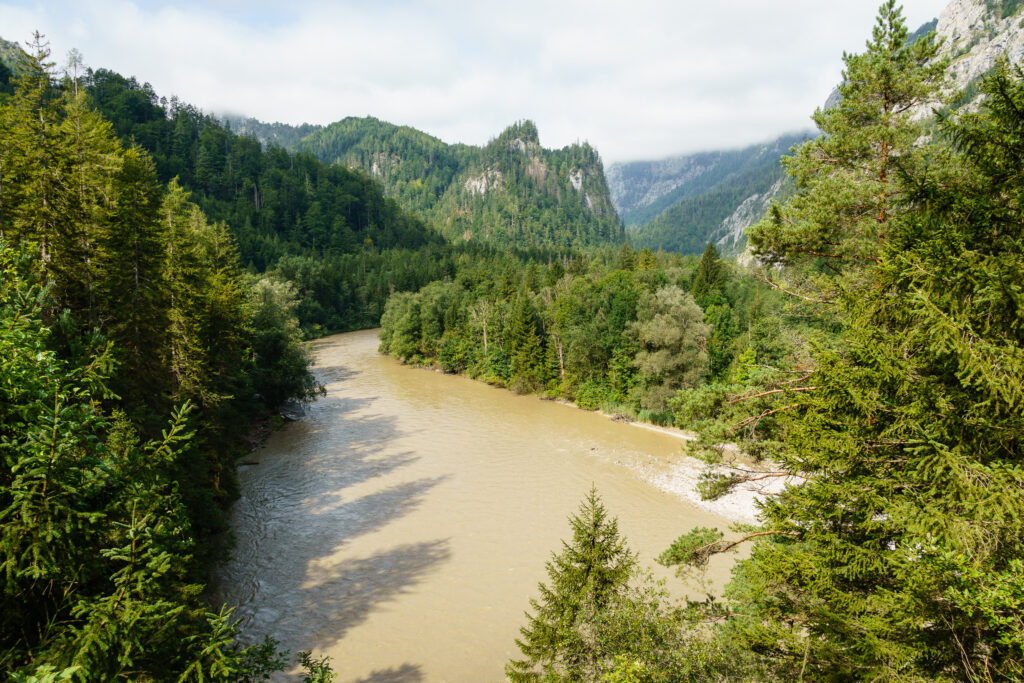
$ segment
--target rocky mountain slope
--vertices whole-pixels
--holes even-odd
[[[447,143],[416,129],[370,118],[349,117],[327,126],[296,127],[262,123],[254,119],[226,118],[234,130],[255,136],[262,141],[312,153],[321,161],[358,169],[381,181],[388,196],[425,218],[452,241],[484,241],[501,245],[530,246],[581,246],[620,242],[625,236],[610,197],[601,160],[595,150],[587,144],[574,144],[558,150],[543,149],[536,126],[531,121],[516,122],[483,147]]]
[[[659,247],[689,253],[700,253],[708,241],[715,242],[725,252],[742,250],[745,245],[744,229],[761,218],[773,199],[782,196],[791,185],[780,174],[776,163],[758,164],[759,149],[755,147],[743,150],[705,153],[673,157],[658,161],[614,165],[607,170],[613,199],[629,230],[630,238],[639,246]],[[955,108],[976,106],[979,80],[1002,56],[1017,64],[1024,61],[1024,0],[952,0],[936,18],[927,22],[911,35],[911,41],[933,30],[943,43],[939,56],[951,58],[950,74]],[[736,177],[743,177],[750,184],[749,193],[736,192]],[[923,107],[919,115],[931,117],[934,107]],[[837,90],[823,106],[834,106]],[[765,146],[767,153],[773,153],[778,144]]]
[[[779,157],[793,145],[808,137],[810,133],[784,135],[775,140],[736,150],[723,150],[676,156],[656,161],[642,161],[614,164],[608,168],[608,180],[612,200],[627,227],[644,225],[676,203],[712,192],[723,184],[756,168],[768,169],[777,165]]]
[[[1024,0],[953,0],[940,13],[935,30],[938,37],[945,40],[939,55],[951,57],[952,61],[949,72],[955,89],[970,89],[970,85],[991,69],[999,58],[1005,57],[1012,63],[1020,63],[1024,57]]]
[[[718,151],[679,156],[655,162],[637,162],[613,165],[608,171],[612,198],[628,227],[630,240],[637,246],[687,253],[701,253],[709,241],[715,242],[725,252],[739,251],[745,246],[744,229],[761,217],[772,199],[781,195],[788,186],[779,160],[790,148],[813,135],[808,132],[785,135],[770,142],[738,150]]]

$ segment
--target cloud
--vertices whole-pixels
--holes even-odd
[[[534,118],[545,145],[559,147],[580,139],[590,141],[607,161],[661,157],[685,151],[745,145],[809,126],[809,114],[822,102],[840,76],[842,51],[859,52],[870,34],[876,7],[873,2],[823,3],[817,0],[703,2],[538,0],[468,3],[445,0],[329,3],[303,0],[288,3],[234,0],[164,3],[141,0],[57,0],[43,4],[0,1],[0,35],[9,40],[25,40],[35,28],[47,34],[58,57],[77,46],[90,66],[109,68],[151,83],[160,95],[174,95],[207,111],[241,113],[269,121],[327,123],[351,115],[368,115],[419,128],[450,142],[483,143],[517,119]],[[911,28],[939,14],[942,0],[905,2]]]

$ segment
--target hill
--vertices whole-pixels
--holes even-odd
[[[504,246],[588,246],[621,241],[623,233],[609,193],[599,154],[585,142],[554,150],[542,148],[534,122],[518,121],[482,147],[447,143],[414,128],[395,125],[370,117],[345,119],[315,131],[300,140],[296,148],[310,152],[322,161],[362,169],[383,183],[387,196],[394,197],[403,207],[424,217],[452,241],[481,241]]]
[[[235,132],[254,136],[262,142],[311,153],[322,162],[361,170],[382,183],[385,195],[396,200],[405,209],[423,217],[454,243],[473,241],[505,246],[535,247],[540,246],[576,247],[621,242],[624,236],[607,186],[602,163],[596,151],[586,143],[570,145],[558,150],[543,149],[535,123],[525,120],[512,125],[484,146],[450,144],[417,129],[367,117],[348,117],[327,126],[264,123],[252,118],[223,117]]]

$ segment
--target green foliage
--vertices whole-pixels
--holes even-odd
[[[325,656],[318,658],[313,657],[311,651],[299,651],[298,656],[300,665],[304,670],[303,683],[333,683],[337,677],[331,666],[329,657]]]
[[[695,272],[691,288],[691,292],[698,301],[709,299],[716,293],[720,292],[723,284],[723,267],[718,253],[713,244],[709,242],[702,256],[696,272]]]
[[[172,477],[177,461],[193,435],[187,430],[188,403],[173,413],[170,423],[158,439],[142,442],[123,412],[107,416],[100,408],[112,363],[105,352],[76,367],[47,348],[51,333],[41,320],[48,292],[32,282],[33,265],[0,243],[0,443],[0,587],[0,665],[20,680],[66,680],[87,671],[89,679],[149,676],[161,681],[175,672],[221,672],[221,679],[243,671],[248,653],[233,644],[234,627],[225,614],[211,613],[199,597],[201,587],[190,584],[187,565],[194,547],[188,517]],[[221,646],[212,651],[209,644],[220,638]]]
[[[680,257],[642,251],[637,259],[630,247],[589,251],[586,257],[547,252],[505,253],[462,263],[453,281],[434,283],[415,294],[395,293],[382,315],[381,350],[409,362],[432,364],[522,392],[538,392],[575,401],[580,407],[605,410],[663,424],[674,422],[668,407],[678,389],[700,387],[709,372],[716,378],[726,376],[737,355],[749,347],[768,358],[786,354],[784,343],[769,337],[774,319],[764,314],[778,306],[777,297],[725,262],[716,259],[715,289],[703,297],[709,305],[707,316],[681,286],[691,285],[697,261],[691,258],[687,272]]]
[[[616,521],[608,516],[596,492],[592,489],[576,514],[570,517],[574,537],[547,565],[549,584],[539,585],[541,600],[530,600],[534,615],[527,615],[529,624],[521,629],[523,637],[516,641],[524,657],[506,664],[506,675],[512,681],[642,681],[649,682],[734,680],[749,657],[707,637],[695,620],[704,615],[691,606],[681,607],[671,601],[663,586],[635,566],[637,561],[618,534]]]
[[[639,402],[642,407],[649,410],[663,410],[667,405],[667,401],[681,388],[694,386],[701,382],[706,370],[707,362],[705,339],[708,335],[708,328],[703,322],[703,312],[690,295],[674,285],[667,285],[650,294],[646,292],[640,297],[637,307],[637,320],[629,324],[629,331],[636,341],[639,349],[636,353],[634,363],[638,370],[638,386],[643,393]]]
[[[30,55],[24,55],[14,96],[0,105],[0,234],[21,244],[19,253],[0,243],[0,668],[22,679],[263,680],[282,665],[271,644],[244,650],[235,643],[236,629],[228,610],[212,611],[201,596],[225,526],[223,512],[234,493],[234,452],[247,422],[272,406],[252,398],[256,386],[273,399],[310,398],[317,390],[298,340],[298,327],[281,283],[276,290],[243,280],[236,245],[223,222],[211,222],[176,181],[162,188],[152,160],[138,148],[123,149],[73,81],[65,91],[55,84],[45,42],[37,34]]]
[[[272,145],[264,150],[255,138],[232,133],[226,125],[175,99],[159,99],[151,87],[102,68],[84,79],[88,96],[122,141],[145,149],[154,162],[158,181],[165,183],[175,179],[209,219],[226,224],[238,248],[240,261],[258,272],[272,271],[297,285],[302,303],[295,310],[307,335],[377,326],[385,301],[392,291],[416,289],[452,271],[453,250],[419,219],[400,209],[396,202],[385,197],[381,187],[364,174],[339,165],[326,165],[307,153],[293,153]]]
[[[818,348],[813,370],[799,381],[805,390],[788,389],[787,410],[777,414],[777,466],[800,480],[765,501],[750,558],[739,562],[728,590],[729,616],[716,630],[716,639],[753,653],[748,675],[760,679],[857,680],[1017,680],[1024,666],[1019,610],[1024,562],[1020,544],[1024,479],[1024,399],[1018,378],[1024,373],[1020,273],[1024,268],[1019,197],[1024,180],[1018,157],[1024,126],[1024,74],[1003,64],[982,85],[987,98],[981,112],[942,122],[946,153],[933,153],[928,165],[906,164],[898,180],[903,199],[898,211],[888,214],[883,241],[860,245],[878,260],[854,278],[840,278],[835,285],[836,305],[844,323],[841,346]],[[730,546],[699,529],[678,541],[665,558],[695,565]],[[885,4],[869,52],[902,36],[890,2]],[[830,208],[823,195],[815,212]]]
[[[252,313],[248,316],[253,364],[250,374],[253,388],[268,405],[279,406],[289,399],[310,400],[323,393],[323,388],[318,386],[308,368],[311,362],[311,357],[301,342],[301,331],[294,313],[298,305],[296,288],[292,283],[265,276],[251,282],[246,288]]]
[[[993,16],[997,20],[1012,16],[1016,14],[1022,5],[1021,0],[985,0],[985,4],[989,14]]]
[[[427,218],[452,242],[476,241],[504,246],[586,246],[621,241],[622,231],[610,200],[599,156],[588,144],[575,144],[557,151],[541,148],[535,124],[527,120],[511,126],[485,146],[448,145],[413,128],[396,126],[373,118],[349,118],[310,133],[297,146],[314,154],[322,161],[360,169],[382,181],[387,196],[395,198],[403,208]]]
[[[546,566],[550,585],[539,584],[540,600],[530,599],[533,612],[516,642],[525,657],[507,664],[506,673],[512,681],[549,680],[594,680],[606,665],[606,649],[601,641],[598,623],[609,608],[626,594],[628,583],[636,566],[636,559],[619,536],[617,520],[609,517],[596,491],[593,487],[574,516],[569,517],[574,536],[571,543],[563,543],[562,552],[553,556]]]

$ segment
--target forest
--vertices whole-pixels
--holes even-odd
[[[245,270],[238,242],[225,223],[208,215],[176,178],[162,180],[158,158],[137,145],[120,143],[113,125],[102,117],[85,85],[72,78],[57,79],[46,42],[38,35],[14,69],[13,88],[0,102],[0,448],[0,495],[2,590],[0,594],[0,667],[18,681],[89,680],[255,680],[285,665],[272,643],[245,648],[235,643],[236,626],[228,608],[212,608],[203,593],[212,565],[225,557],[226,509],[238,495],[234,460],[251,445],[249,431],[286,400],[310,400],[322,392],[312,376],[296,314],[295,287],[273,274]]]
[[[724,594],[678,604],[641,567],[595,489],[570,519],[571,537],[552,558],[506,671],[509,680],[693,681],[716,680],[1019,680],[1024,678],[1024,389],[1024,232],[1024,69],[1003,60],[983,79],[978,111],[955,112],[934,34],[911,35],[894,0],[883,3],[865,52],[847,55],[838,104],[813,114],[821,135],[794,148],[781,165],[793,186],[748,233],[753,259],[746,265],[724,258],[708,243],[700,258],[625,246],[618,220],[560,200],[571,163],[599,163],[591,148],[569,149],[569,161],[541,152],[532,122],[512,126],[467,165],[486,186],[490,170],[515,181],[502,193],[476,192],[439,161],[417,186],[414,165],[397,167],[390,190],[365,173],[233,133],[227,124],[107,69],[59,72],[40,34],[0,78],[0,668],[22,683],[66,680],[259,681],[293,664],[272,639],[244,647],[229,608],[209,601],[210,568],[231,554],[225,513],[238,495],[236,463],[283,402],[320,396],[303,339],[380,324],[380,350],[403,360],[620,416],[694,431],[692,453],[709,463],[699,490],[711,499],[753,480],[783,479],[788,483],[761,504],[757,525],[686,529],[657,560],[685,577],[700,575],[712,557],[743,549]],[[307,681],[333,681],[328,661],[299,652]],[[418,150],[429,143],[408,132],[393,139]],[[366,160],[382,153],[360,127]],[[920,107],[940,108],[934,123],[914,115]],[[312,132],[345,137],[345,126]],[[462,152],[438,147],[437,160]]]

